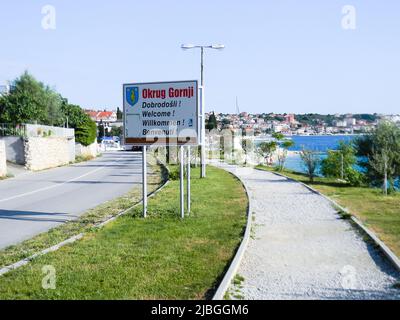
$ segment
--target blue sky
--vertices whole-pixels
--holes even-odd
[[[223,0],[181,1],[122,1],[55,1],[15,0],[1,3],[0,28],[2,36],[0,48],[0,84],[16,77],[27,69],[40,80],[53,86],[71,102],[86,108],[115,108],[122,105],[122,83],[129,82],[199,79],[199,51],[185,51],[180,50],[180,43],[222,43],[226,45],[225,51],[207,51],[205,70],[207,109],[235,113],[235,99],[238,95],[241,110],[250,112],[341,113],[400,113],[400,2],[396,0],[326,0],[227,1]],[[354,5],[357,11],[357,29],[344,31],[341,26],[343,5]],[[44,30],[41,26],[42,17],[41,10],[46,3],[56,7],[56,30]]]

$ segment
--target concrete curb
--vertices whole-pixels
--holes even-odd
[[[43,250],[29,257],[19,261],[11,265],[4,267],[0,269],[0,276],[1,276],[28,264],[35,259],[51,252],[54,252],[65,246],[73,243],[83,238],[86,233],[81,233],[74,236],[56,245],[49,248]],[[99,224],[94,226],[94,228],[101,228],[127,213],[139,205],[143,204],[143,199],[129,208],[123,211]],[[153,197],[162,190],[168,185],[170,181],[166,180],[161,186],[147,196],[150,198]],[[165,165],[160,162],[163,167]],[[167,172],[168,170],[167,166],[166,168]]]
[[[343,207],[333,200],[327,196],[323,194],[317,190],[304,183],[291,178],[283,174],[276,172],[272,172],[259,169],[254,169],[260,171],[269,172],[300,184],[307,188],[309,190],[321,196],[327,200],[335,207],[339,209],[345,213],[351,216],[351,221],[356,225],[358,229],[365,233],[383,253],[386,257],[392,264],[399,273],[400,271],[400,259],[383,243],[375,233],[370,230],[358,219],[349,212],[349,210]]]
[[[248,199],[247,218],[247,222],[245,232],[241,243],[232,261],[228,270],[225,274],[223,279],[220,284],[212,300],[224,300],[225,293],[227,292],[236,274],[241,262],[249,241],[251,233],[252,221],[252,207],[250,194],[248,189],[244,182],[235,174],[223,168],[217,167],[226,171],[231,174],[240,181],[244,188]]]

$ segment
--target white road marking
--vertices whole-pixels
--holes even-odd
[[[26,196],[27,196],[40,192],[45,191],[62,186],[71,182],[77,181],[78,180],[91,174],[101,170],[105,168],[105,166],[98,168],[84,174],[80,176],[64,182],[62,183],[46,187],[29,192],[13,196],[8,198],[2,199],[0,199],[0,203],[12,200]]]

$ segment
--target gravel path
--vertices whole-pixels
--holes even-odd
[[[245,299],[400,299],[400,290],[394,288],[394,284],[399,284],[400,275],[372,245],[367,244],[357,230],[353,228],[349,222],[341,219],[330,203],[322,197],[310,191],[302,185],[271,173],[221,164],[218,165],[238,175],[247,186],[250,194],[254,218],[252,236],[237,274],[244,278],[243,282],[230,288],[232,298]]]

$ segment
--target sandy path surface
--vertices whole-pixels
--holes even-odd
[[[218,164],[224,168],[238,175],[246,185],[250,194],[254,218],[252,236],[237,274],[245,278],[241,284],[230,288],[231,296],[241,299],[400,299],[400,291],[392,286],[399,282],[399,274],[385,258],[371,245],[366,243],[360,234],[348,221],[340,219],[336,211],[326,199],[312,192],[300,184],[276,175],[272,173],[237,167],[224,164]]]

